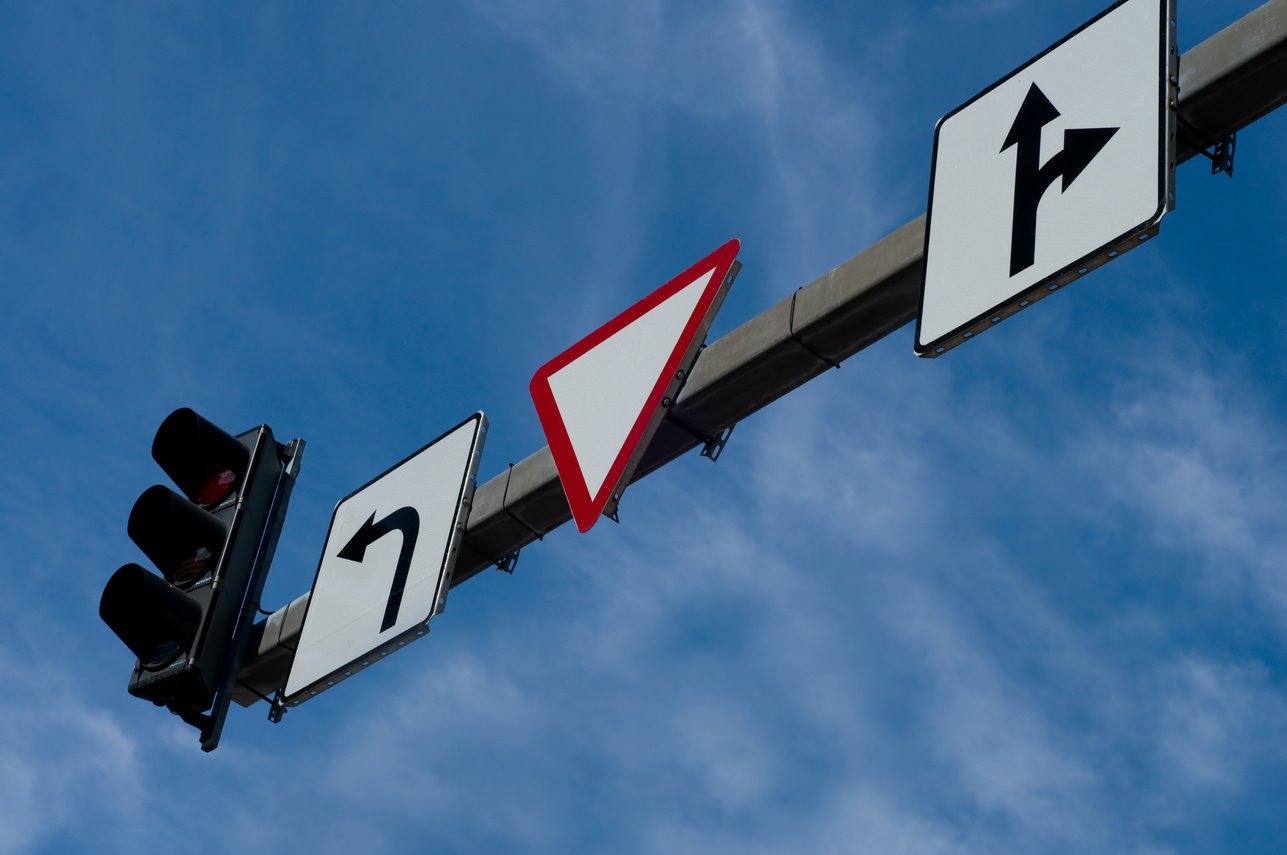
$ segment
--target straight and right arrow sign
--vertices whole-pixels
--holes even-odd
[[[936,130],[926,231],[921,302],[914,349],[924,358],[940,355],[1150,237],[1173,202],[1175,127],[1174,100],[1178,62],[1175,44],[1174,0],[1123,0],[940,120]]]
[[[1063,148],[1043,165],[1040,161],[1041,144],[1044,127],[1061,116],[1034,81],[1000,151],[1017,146],[1015,157],[1014,198],[1012,217],[1010,277],[1015,276],[1033,265],[1035,261],[1037,211],[1045,192],[1056,179],[1062,178],[1062,190],[1067,191],[1070,186],[1103,149],[1120,128],[1065,129],[1063,133]]]

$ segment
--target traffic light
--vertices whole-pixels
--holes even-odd
[[[171,413],[157,430],[151,454],[179,490],[157,485],[146,490],[135,503],[128,520],[128,534],[161,574],[133,562],[120,567],[109,580],[100,599],[100,616],[137,658],[128,687],[129,693],[165,707],[201,731],[204,750],[216,748],[232,687],[280,528],[303,445],[302,440],[279,446],[266,424],[233,437],[192,410],[184,408]]]

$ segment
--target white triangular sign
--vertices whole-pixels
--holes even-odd
[[[679,386],[678,370],[689,369],[719,303],[740,244],[734,239],[543,366],[532,379],[531,392],[578,529],[586,532],[629,478],[664,413],[662,401]]]

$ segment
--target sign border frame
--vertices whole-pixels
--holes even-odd
[[[1175,207],[1175,185],[1178,79],[1178,46],[1176,30],[1176,0],[1157,0],[1161,21],[1159,53],[1161,63],[1159,95],[1162,119],[1159,132],[1158,208],[1146,220],[953,329],[933,341],[921,344],[921,332],[925,301],[934,194],[937,169],[940,131],[947,121],[1051,53],[1131,0],[1119,0],[940,118],[935,125],[922,257],[921,284],[913,344],[916,355],[923,358],[936,358],[1075,280],[1155,236],[1165,215]]]

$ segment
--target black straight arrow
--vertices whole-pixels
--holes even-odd
[[[418,535],[419,519],[417,511],[411,507],[401,507],[376,523],[374,510],[371,516],[358,530],[345,546],[337,553],[337,557],[359,563],[363,561],[366,548],[387,533],[397,530],[402,533],[402,543],[380,632],[384,632],[395,624],[408,577],[411,560]]]
[[[1037,211],[1043,196],[1056,179],[1062,177],[1061,192],[1066,191],[1120,128],[1068,129],[1064,130],[1064,147],[1043,166],[1039,162],[1043,128],[1060,115],[1058,111],[1034,82],[1028,91],[1000,151],[1017,145],[1012,234],[1010,276],[1014,276],[1034,263]]]

